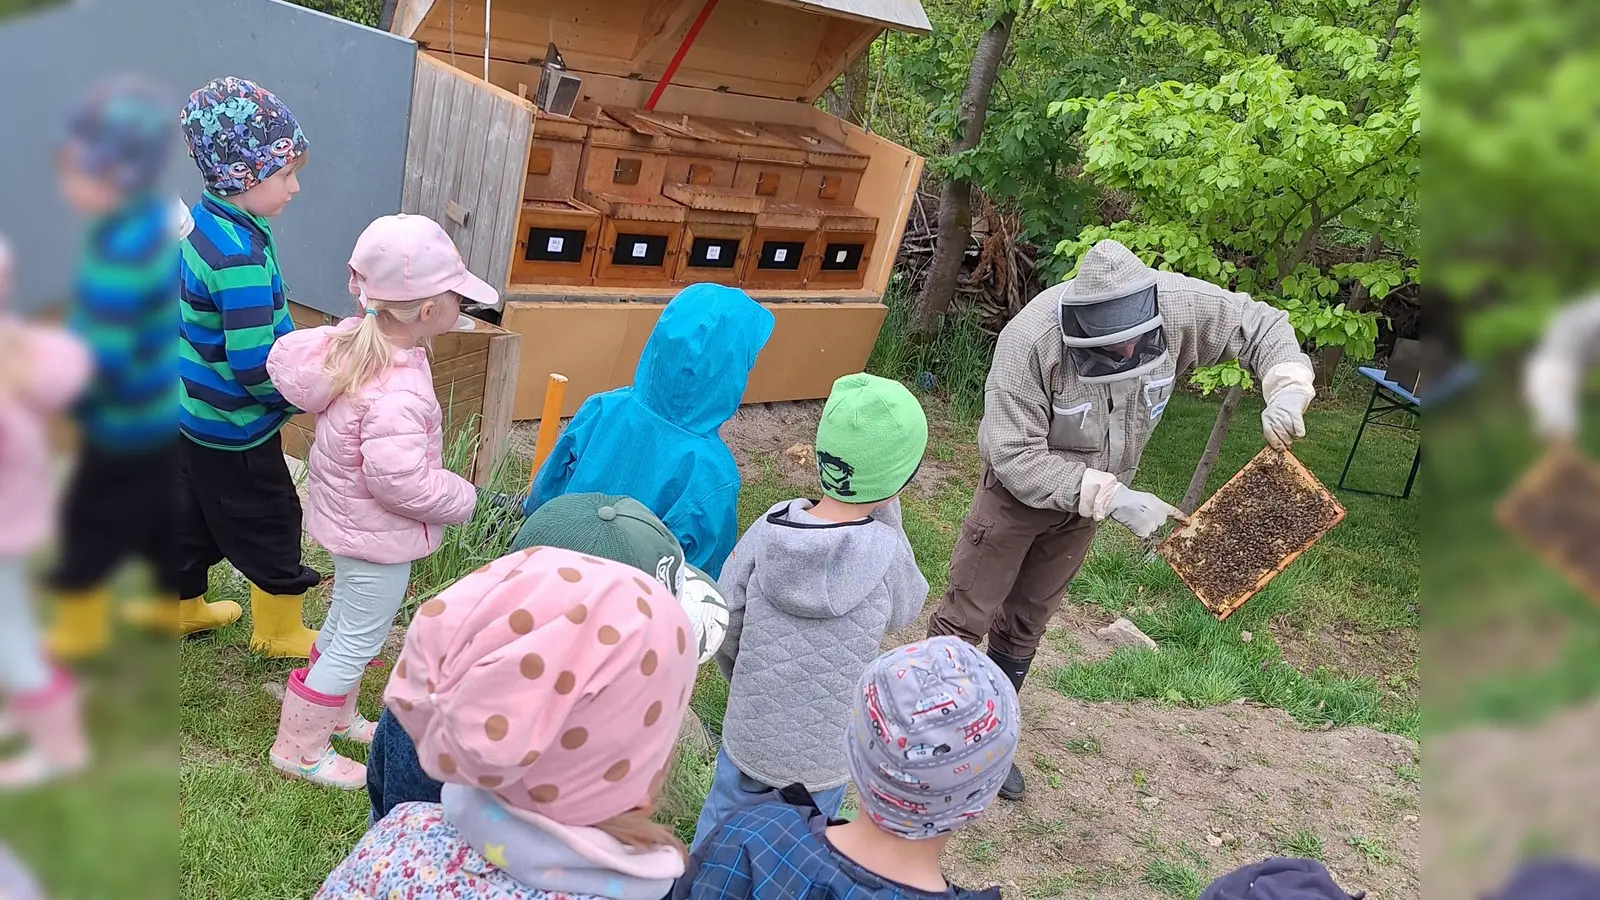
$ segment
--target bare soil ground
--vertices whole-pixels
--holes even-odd
[[[1432,738],[1429,747],[1429,785],[1426,815],[1432,825],[1427,833],[1428,883],[1438,897],[1469,897],[1503,883],[1521,858],[1560,854],[1582,859],[1600,859],[1600,820],[1595,817],[1595,798],[1600,796],[1600,765],[1596,764],[1596,735],[1600,735],[1600,702],[1556,715],[1533,726],[1476,727]]]
[[[999,884],[1008,896],[1043,898],[1087,895],[1097,898],[1149,898],[1155,892],[1145,880],[1153,859],[1189,869],[1206,879],[1270,855],[1305,855],[1320,842],[1322,856],[1343,887],[1386,898],[1420,898],[1420,788],[1406,773],[1418,764],[1418,747],[1410,740],[1361,727],[1309,732],[1282,710],[1239,704],[1193,710],[1154,704],[1083,703],[1048,689],[1047,674],[1069,660],[1060,648],[1070,641],[1091,659],[1111,651],[1092,634],[1097,622],[1069,604],[1035,664],[1035,683],[1023,692],[1024,729],[1019,758],[1031,789],[1022,804],[998,803],[981,823],[958,836],[946,858],[953,878],[970,885]]]

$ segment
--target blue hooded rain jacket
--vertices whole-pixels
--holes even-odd
[[[737,410],[746,388],[749,372],[774,328],[774,316],[739,289],[710,284],[695,284],[684,289],[665,307],[642,352],[632,385],[589,397],[566,427],[533,483],[525,508],[530,513],[548,500],[567,493],[598,492],[631,496],[653,511],[679,539],[689,563],[716,579],[738,536],[736,514],[740,477],[733,457],[717,431]]]

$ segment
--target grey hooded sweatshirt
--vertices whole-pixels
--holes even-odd
[[[813,502],[799,498],[776,505],[748,528],[725,565],[718,583],[730,610],[729,627],[716,659],[731,686],[723,727],[724,750],[742,773],[775,788],[801,781],[811,792],[838,788],[849,779],[844,740],[852,708],[851,693],[866,666],[878,657],[884,635],[908,627],[920,613],[929,591],[903,529],[898,498],[880,507],[867,519],[837,525],[807,514]]]

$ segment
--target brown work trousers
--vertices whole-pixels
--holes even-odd
[[[929,622],[929,636],[954,635],[976,645],[988,635],[990,649],[1019,660],[1031,658],[1042,640],[1050,620],[1061,605],[1067,587],[1082,566],[1098,526],[1094,519],[1058,510],[1036,509],[1016,499],[986,466],[951,558],[949,584],[941,605]]]

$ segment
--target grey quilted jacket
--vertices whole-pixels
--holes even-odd
[[[843,524],[829,523],[807,514],[811,501],[798,499],[776,505],[749,527],[725,565],[718,584],[730,609],[729,627],[716,659],[731,686],[723,727],[724,748],[735,765],[749,777],[778,788],[800,781],[812,792],[837,788],[849,780],[844,740],[852,709],[851,694],[864,668],[879,655],[884,634],[908,627],[921,612],[929,587],[918,568],[902,525],[898,499],[878,508],[869,519]]]

